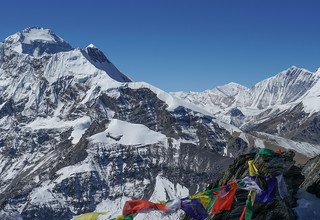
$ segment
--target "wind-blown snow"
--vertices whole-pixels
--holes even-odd
[[[151,144],[159,142],[164,142],[165,144],[167,140],[166,136],[158,132],[153,131],[144,125],[140,124],[135,124],[120,120],[116,119],[112,119],[109,124],[106,130],[90,137],[89,140],[93,143],[117,143],[123,145],[144,145]]]

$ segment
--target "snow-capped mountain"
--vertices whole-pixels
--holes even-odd
[[[52,54],[60,52],[65,52],[74,49],[66,42],[60,37],[54,34],[51,30],[37,27],[29,28],[22,31],[12,35],[8,37],[4,40],[3,47],[6,49],[10,49],[20,53],[28,54],[37,57],[41,56],[44,54]]]
[[[320,140],[319,135],[320,131],[319,127],[320,91],[320,71],[313,72],[293,66],[288,69],[281,72],[273,77],[269,78],[258,83],[250,89],[244,87],[234,83],[229,84],[199,93],[195,92],[186,93],[182,92],[171,93],[182,99],[205,109],[223,121],[230,123],[248,132],[257,131],[277,135],[298,141],[310,142],[318,145]]]
[[[223,86],[219,86],[211,90],[207,90],[203,92],[191,92],[187,93],[183,92],[176,92],[172,94],[180,98],[196,105],[200,106],[212,114],[216,114],[227,109],[231,109],[235,107],[244,105],[249,104],[250,94],[249,89],[245,87],[235,83],[230,83]]]
[[[262,81],[256,84],[251,90],[251,98],[249,106],[253,108],[264,109],[272,107],[276,105],[277,106],[295,102],[302,99],[308,91],[319,79],[320,75],[315,73],[310,72],[307,70],[293,66],[286,70],[281,72],[275,76]]]
[[[25,219],[71,219],[74,215],[92,211],[109,211],[112,216],[119,214],[125,201],[129,199],[138,198],[168,199],[178,195],[184,196],[203,188],[206,184],[215,180],[232,160],[229,156],[233,156],[250,151],[250,146],[245,134],[238,129],[213,118],[208,112],[197,106],[181,100],[157,88],[142,82],[133,82],[118,70],[99,49],[92,45],[84,49],[74,48],[50,30],[42,28],[29,28],[6,38],[0,47],[0,217],[19,214]],[[141,216],[136,219],[149,218]]]

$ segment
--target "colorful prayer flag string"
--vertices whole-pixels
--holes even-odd
[[[232,181],[226,185],[192,195],[186,198],[176,198],[160,203],[154,203],[147,200],[133,200],[127,201],[124,205],[122,215],[110,220],[133,220],[136,215],[140,213],[147,213],[151,211],[160,211],[165,215],[169,215],[179,210],[183,210],[186,214],[196,220],[205,220],[209,215],[214,215],[223,211],[230,211],[238,188],[249,191],[247,200],[240,217],[240,220],[250,220],[253,215],[253,206],[255,202],[270,202],[274,197],[277,188],[281,199],[287,196],[288,193],[286,185],[282,174],[275,177],[260,175],[258,170],[253,160],[247,160],[248,166],[249,176],[244,177],[243,179]],[[107,212],[91,212],[75,217],[74,220],[96,220],[101,215],[109,213]],[[276,155],[273,150],[265,149],[260,149],[257,155],[264,155],[271,156]]]

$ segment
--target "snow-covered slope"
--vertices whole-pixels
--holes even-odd
[[[29,28],[7,38],[0,46],[0,217],[11,212],[18,212],[25,219],[71,219],[74,215],[101,209],[111,203],[118,213],[124,200],[136,198],[164,198],[164,194],[172,197],[181,193],[194,192],[216,178],[228,165],[232,159],[223,156],[237,155],[251,150],[240,129],[216,120],[205,110],[175,97],[151,85],[141,82],[133,82],[116,68],[99,49],[92,45],[84,49],[73,48],[50,30],[41,28]]]
[[[281,72],[275,76],[262,81],[256,84],[250,91],[251,95],[251,101],[249,106],[253,108],[264,109],[269,108],[276,105],[281,105],[291,103],[302,99],[305,95],[319,79],[320,75],[315,73],[310,72],[307,70],[293,66],[286,70]]]

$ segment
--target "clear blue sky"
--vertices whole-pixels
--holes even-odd
[[[199,91],[207,89],[233,81],[249,87],[259,81],[293,65],[306,68],[313,71],[320,66],[320,2],[308,0],[297,1],[293,0],[233,0],[206,0],[86,0],[5,0],[0,3],[1,10],[0,17],[1,41],[8,36],[29,26],[43,26],[51,29],[75,47],[84,47],[90,43],[94,44],[102,50],[121,71],[136,81],[146,81],[166,91]]]

